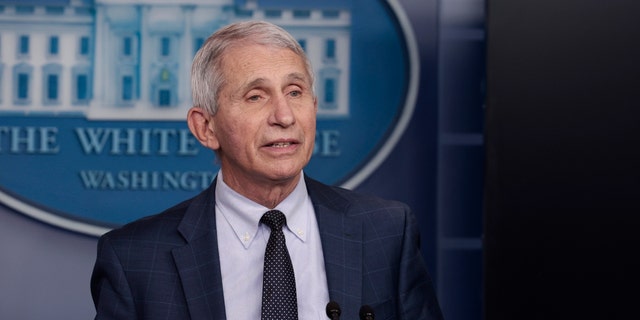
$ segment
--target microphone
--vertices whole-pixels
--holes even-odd
[[[326,309],[326,313],[328,317],[332,320],[339,320],[340,318],[341,311],[340,307],[338,303],[334,301],[331,301],[327,304]]]
[[[373,320],[375,319],[374,315],[373,308],[368,305],[363,305],[360,309],[359,314],[360,320]]]

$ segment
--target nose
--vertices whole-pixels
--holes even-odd
[[[272,96],[272,111],[270,115],[270,124],[279,126],[284,127],[289,127],[295,123],[295,116],[291,105],[286,96],[282,94]]]

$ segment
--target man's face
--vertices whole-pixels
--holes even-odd
[[[219,108],[211,123],[216,142],[214,146],[220,159],[225,182],[231,185],[287,182],[295,179],[311,157],[315,138],[317,105],[305,67],[304,61],[291,50],[251,44],[233,47],[228,50],[222,64],[226,81],[220,91],[218,102]]]

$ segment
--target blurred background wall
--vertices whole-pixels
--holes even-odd
[[[423,251],[436,285],[446,319],[482,319],[482,197],[484,154],[485,28],[484,0],[400,0],[395,2],[402,7],[415,34],[420,60],[420,83],[414,112],[406,130],[393,150],[373,174],[357,186],[357,190],[407,202],[415,211],[421,224]],[[5,206],[0,207],[0,319],[85,319],[93,317],[94,312],[89,290],[89,279],[95,257],[96,238],[63,230],[29,218]]]

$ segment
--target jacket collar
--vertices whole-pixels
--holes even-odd
[[[188,207],[182,220],[178,227],[178,231],[184,238],[187,243],[184,247],[175,248],[172,252],[181,281],[190,314],[192,319],[226,319],[221,276],[215,219],[215,191],[216,180],[214,180],[210,187],[195,197]]]
[[[187,209],[183,219],[177,229],[188,244],[172,251],[181,280],[192,319],[201,318],[225,319],[224,301],[215,220],[215,191],[216,179],[210,187],[194,198]],[[314,207],[321,237],[330,299],[340,304],[344,314],[356,314],[361,303],[362,287],[362,221],[356,216],[349,215],[350,202],[334,190],[317,181],[305,176],[306,185]]]

